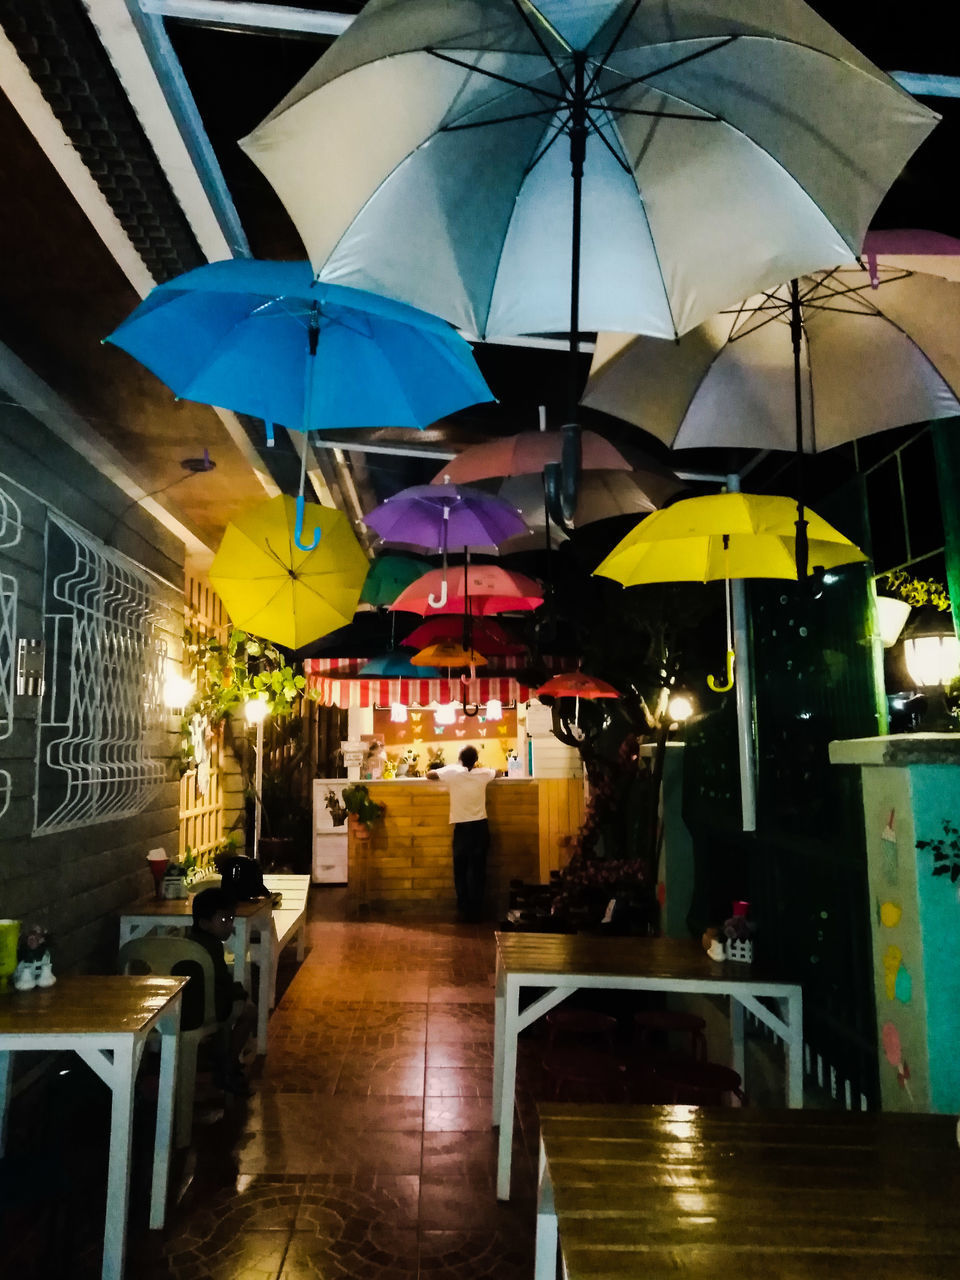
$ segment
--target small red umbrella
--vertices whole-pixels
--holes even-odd
[[[477,616],[537,609],[543,602],[543,591],[536,581],[522,574],[491,565],[454,566],[446,571],[447,593],[445,603],[438,608],[431,600],[439,600],[444,571],[440,569],[430,571],[402,592],[390,607],[391,611],[405,611],[432,616],[436,614],[467,614]]]
[[[540,474],[548,463],[560,463],[562,448],[562,433],[555,431],[527,431],[508,437],[472,446],[444,464],[431,483],[438,484],[447,481],[463,484],[492,477]],[[631,465],[612,444],[595,432],[587,430],[581,433],[582,470],[632,470]]]
[[[491,618],[471,619],[469,620],[471,641],[486,657],[498,657],[522,654],[527,647],[517,640],[502,626]],[[443,640],[461,641],[468,621],[467,617],[450,614],[444,614],[427,619],[401,641],[402,645],[418,649]]]
[[[619,698],[620,694],[614,687],[603,681],[582,672],[577,671],[555,675],[534,692],[534,696],[571,697],[590,699],[609,698]]]

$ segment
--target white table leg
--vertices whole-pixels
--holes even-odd
[[[0,1157],[5,1153],[6,1121],[12,1061],[12,1052],[4,1049],[0,1054]]]
[[[128,1035],[119,1040],[113,1051],[112,1067],[104,1075],[112,1090],[108,1175],[102,1273],[102,1280],[119,1280],[123,1279],[129,1192],[129,1175],[132,1139],[132,1120],[136,1058],[133,1035]]]
[[[735,995],[730,995],[730,1019],[732,1056],[731,1065],[743,1082],[745,1078],[745,1058],[744,1007]]]
[[[261,923],[258,962],[259,976],[257,1006],[257,1053],[266,1056],[268,1044],[268,1025],[274,985],[276,960],[276,940],[272,917],[269,913],[266,921]]]
[[[519,984],[515,978],[507,977],[501,1036],[502,1054],[498,1149],[497,1198],[503,1200],[509,1199],[510,1189],[516,1078],[517,1044],[519,1028]]]
[[[785,1014],[788,1031],[786,1042],[786,1071],[787,1103],[790,1108],[802,1108],[804,1100],[803,1091],[803,1048],[802,995],[798,988],[795,994],[788,995],[781,1000],[781,1009]]]
[[[541,1138],[539,1157],[538,1198],[535,1250],[535,1263],[534,1280],[556,1280],[558,1233],[558,1226],[554,1205],[552,1184],[546,1162],[544,1147]]]
[[[250,927],[250,917],[235,917],[233,933],[227,943],[227,947],[232,951],[234,980],[238,982],[249,992],[250,986],[250,960],[249,955]]]
[[[500,960],[498,955],[496,968],[495,1001],[494,1057],[493,1072],[492,1126],[499,1126],[503,1083],[504,1014],[505,1010],[505,981]]]
[[[151,1191],[149,1229],[158,1229],[164,1226],[171,1157],[173,1121],[175,1110],[177,1065],[179,1049],[180,1005],[179,998],[175,1009],[156,1023],[161,1035],[161,1055]]]

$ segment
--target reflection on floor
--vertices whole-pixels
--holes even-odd
[[[298,968],[285,956],[286,990],[270,1020],[270,1054],[253,1073],[254,1095],[223,1110],[219,1094],[200,1113],[190,1150],[178,1157],[166,1230],[145,1230],[151,1114],[148,1097],[139,1108],[127,1273],[131,1280],[175,1277],[179,1280],[413,1280],[417,1277],[513,1279],[533,1275],[535,1117],[530,1103],[521,1106],[510,1203],[495,1198],[495,1134],[490,1125],[493,1030],[493,927],[393,919],[343,921],[336,891],[314,890],[307,958]],[[99,1137],[105,1123],[103,1090],[84,1068],[73,1068],[39,1130],[10,1154],[8,1180],[17,1192],[0,1213],[4,1239],[4,1271],[20,1280],[98,1277],[105,1153]]]

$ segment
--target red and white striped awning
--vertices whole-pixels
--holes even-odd
[[[370,660],[366,658],[331,658],[327,659],[305,659],[303,666],[308,691],[318,696],[321,703],[343,709],[354,707],[388,706],[395,702],[411,705],[448,704],[452,702],[484,703],[497,698],[503,703],[527,701],[530,693],[528,685],[509,675],[487,675],[462,683],[458,675],[431,679],[368,677],[359,676],[359,670]],[[497,660],[499,667],[520,670],[520,661],[513,656]]]

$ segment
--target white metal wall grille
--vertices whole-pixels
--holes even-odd
[[[51,515],[46,528],[45,636],[45,682],[38,757],[36,831],[40,833],[131,815],[144,809],[164,777],[164,765],[150,754],[148,732],[158,719],[166,653],[164,615],[168,612],[155,581],[125,558]]]
[[[0,572],[0,741],[10,736],[13,729],[13,703],[15,683],[15,662],[18,583],[13,575]],[[9,494],[0,486],[0,549],[8,549],[19,544],[22,531],[22,520],[19,506]],[[9,808],[12,786],[11,774],[6,769],[0,768],[0,819]]]

